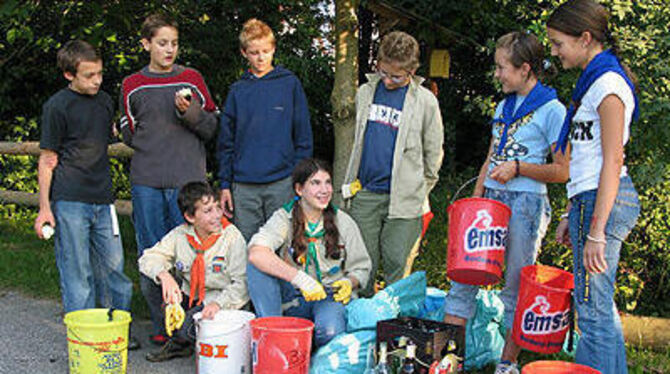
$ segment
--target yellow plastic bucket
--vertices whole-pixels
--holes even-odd
[[[131,321],[130,313],[126,311],[105,309],[86,309],[67,313],[64,318],[64,322],[67,328],[69,366],[70,374],[87,374],[91,373],[108,374],[126,374],[129,325]]]

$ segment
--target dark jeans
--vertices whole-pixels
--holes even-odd
[[[175,227],[183,223],[184,219],[177,205],[178,189],[160,189],[138,185],[132,185],[131,189],[133,208],[133,221],[136,234],[138,257],[142,255],[145,249],[150,248]],[[164,315],[162,307],[162,294],[161,287],[148,277],[140,275],[140,288],[149,307],[154,329],[154,334],[165,334],[164,321]]]

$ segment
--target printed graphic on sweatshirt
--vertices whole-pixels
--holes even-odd
[[[377,104],[371,104],[368,120],[392,128],[393,130],[397,130],[400,123],[400,119],[402,111],[389,106]]]
[[[529,153],[528,147],[518,142],[514,135],[520,128],[531,122],[534,112],[532,112],[510,125],[508,130],[506,143],[501,154],[499,156],[495,151],[498,149],[504,128],[504,123],[496,123],[497,138],[495,138],[493,147],[494,151],[491,157],[491,162],[496,165],[509,160],[519,159],[525,156]]]

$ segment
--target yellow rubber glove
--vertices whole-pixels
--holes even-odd
[[[348,199],[354,196],[362,189],[362,185],[360,181],[361,180],[356,179],[356,180],[349,184],[346,184],[342,185],[342,194],[344,199]]]
[[[179,303],[171,303],[166,306],[165,311],[165,326],[166,332],[168,336],[172,336],[173,331],[179,330],[183,324],[185,317],[185,313],[183,309]]]
[[[332,284],[332,287],[338,291],[333,295],[333,299],[338,302],[341,302],[342,304],[346,304],[350,301],[352,292],[352,284],[351,280],[347,278],[342,279],[337,281]]]
[[[326,298],[326,293],[322,285],[317,281],[303,271],[299,271],[291,282],[295,287],[299,288],[306,301],[316,301],[321,300]]]
[[[356,179],[351,185],[350,187],[351,195],[354,196],[362,189],[362,185],[359,179]]]

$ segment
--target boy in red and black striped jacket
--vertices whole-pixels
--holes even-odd
[[[130,172],[133,213],[138,252],[141,257],[144,250],[151,247],[172,229],[184,221],[177,205],[178,189],[190,181],[206,181],[206,158],[205,143],[215,136],[218,123],[217,110],[201,74],[194,69],[175,64],[179,48],[177,22],[163,15],[155,14],[146,18],[141,29],[141,41],[144,48],[150,55],[150,63],[138,72],[126,77],[122,84],[120,99],[120,110],[122,114],[120,125],[123,141],[134,149]],[[160,345],[166,341],[161,306],[162,299],[160,289],[152,281],[142,277],[140,283],[142,291],[149,305],[155,330],[151,340]]]

